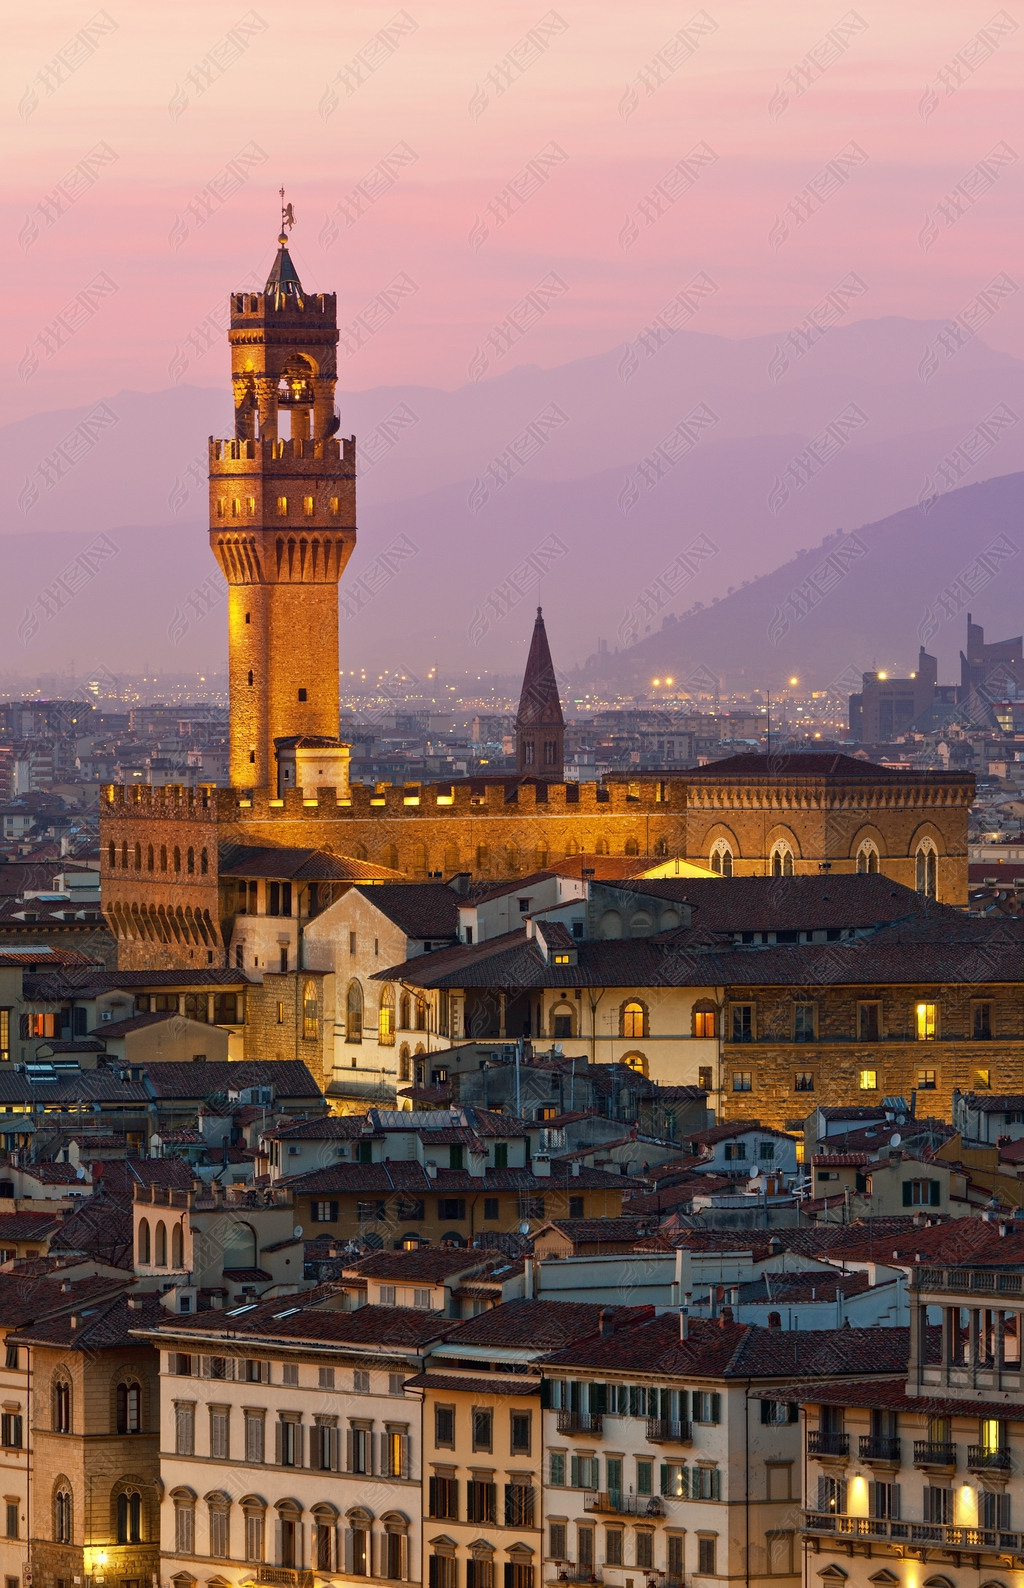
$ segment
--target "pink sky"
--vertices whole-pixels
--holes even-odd
[[[552,271],[566,288],[497,368],[562,362],[625,342],[700,270],[718,284],[694,325],[730,337],[777,332],[797,322],[849,271],[868,283],[857,316],[952,317],[997,271],[1024,278],[1020,256],[1024,137],[1021,86],[1024,10],[940,0],[768,5],[762,0],[613,5],[607,0],[509,0],[493,7],[456,0],[283,4],[283,0],[155,6],[114,0],[51,4],[10,14],[5,25],[5,378],[2,418],[89,401],[124,388],[161,389],[191,329],[272,259],[282,181],[296,209],[293,255],[307,288],[338,290],[340,319],[350,321],[398,275],[415,284],[375,336],[339,366],[342,387],[419,383],[458,387],[491,328]],[[822,208],[773,250],[771,226],[823,165],[853,143],[857,162]],[[468,235],[489,204],[541,149],[558,149],[544,183],[474,251]],[[324,250],[324,220],[397,145],[408,151],[392,185]],[[706,151],[695,182],[650,226],[636,206],[696,146]],[[188,206],[246,147],[254,152],[246,180],[198,225]],[[983,333],[995,347],[1024,355],[1024,292],[1009,299]],[[98,145],[105,147],[74,203],[50,225],[39,206]],[[837,25],[845,35],[806,92],[794,95],[789,75]],[[80,326],[63,346],[46,352],[47,328],[104,271],[107,292],[68,311]],[[222,340],[187,376],[202,385],[224,383],[228,359]],[[949,226],[935,207],[961,182],[965,214]],[[661,51],[673,56],[655,93],[637,78]],[[519,61],[503,94],[487,87],[490,70],[501,60]],[[192,68],[209,58],[226,63],[198,95]],[[51,93],[46,78],[60,52],[77,68]],[[362,54],[365,80],[350,94],[338,75]],[[779,86],[789,86],[789,105],[773,119],[768,107]],[[694,19],[690,58],[671,40]],[[959,54],[963,86],[948,95],[949,66]],[[630,215],[640,230],[627,253],[619,239]],[[926,250],[918,238],[931,212],[939,231]],[[990,174],[967,175],[1001,143]],[[920,104],[930,81],[939,95],[927,117]],[[475,118],[469,106],[481,88],[490,101]],[[338,107],[322,114],[331,82]],[[631,83],[636,109],[620,111]]]

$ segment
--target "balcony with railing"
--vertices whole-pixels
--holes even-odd
[[[914,1465],[919,1467],[951,1469],[955,1468],[957,1459],[957,1448],[955,1443],[930,1441],[914,1441]]]
[[[968,1470],[975,1472],[1009,1472],[1011,1467],[1011,1456],[1008,1448],[989,1448],[979,1445],[968,1445],[967,1464]]]
[[[589,1512],[627,1516],[650,1517],[659,1517],[665,1514],[663,1500],[657,1496],[629,1494],[616,1491],[588,1491],[584,1497],[584,1510]]]
[[[943,1548],[960,1550],[969,1549],[1002,1552],[1024,1556],[1024,1535],[1018,1532],[888,1518],[866,1517],[814,1512],[804,1512],[804,1533],[846,1538],[885,1539],[910,1546],[935,1545]]]
[[[295,1569],[286,1567],[259,1564],[252,1569],[249,1579],[270,1588],[313,1588],[314,1576],[312,1571]]]
[[[585,1412],[567,1409],[562,1409],[557,1411],[557,1432],[567,1434],[600,1434],[603,1426],[603,1413]]]
[[[692,1426],[689,1421],[654,1417],[648,1417],[647,1422],[647,1441],[657,1443],[688,1444],[692,1442]]]
[[[556,1568],[549,1567],[545,1582],[553,1588],[563,1584],[572,1585],[601,1585],[604,1579],[601,1572],[592,1567],[582,1566],[569,1562],[559,1562]]]
[[[901,1442],[898,1437],[869,1434],[859,1436],[859,1452],[861,1459],[870,1463],[882,1463],[897,1466],[901,1460]]]
[[[844,1432],[822,1429],[808,1431],[808,1454],[812,1456],[836,1458],[849,1458],[850,1436]]]

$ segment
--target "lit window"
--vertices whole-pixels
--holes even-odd
[[[314,516],[314,498],[308,495],[303,498],[303,504],[304,516],[309,517]]]
[[[936,1089],[937,1081],[937,1072],[933,1069],[923,1069],[918,1072],[918,1078],[917,1085],[919,1090],[932,1090]]]
[[[877,1090],[877,1071],[873,1069],[862,1069],[859,1073],[859,1086],[861,1091],[870,1091]]]
[[[256,511],[256,498],[251,496],[247,498],[247,515],[254,518]]]
[[[977,1091],[987,1091],[991,1090],[991,1071],[986,1067],[985,1069],[979,1069],[974,1072],[974,1089]]]
[[[916,1034],[917,1040],[935,1040],[937,1032],[937,1006],[933,1003],[917,1003],[916,1008]]]
[[[629,1002],[624,1005],[622,1013],[622,1036],[628,1039],[642,1037],[646,1034],[644,1029],[645,1019],[643,1006],[637,1002]]]
[[[279,517],[286,517],[288,512],[288,500],[286,496],[279,496],[277,499],[277,513]]]
[[[338,516],[340,508],[340,499],[337,497],[331,497],[329,501],[329,512],[331,516]]]
[[[232,517],[237,518],[240,514],[240,501],[237,497],[232,500]]]

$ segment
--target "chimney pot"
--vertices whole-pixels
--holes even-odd
[[[718,1325],[722,1328],[730,1326],[733,1322],[733,1310],[731,1306],[727,1304],[722,1307]]]
[[[606,1338],[613,1335],[615,1326],[613,1314],[606,1309],[602,1309],[599,1315],[599,1332],[600,1336]]]
[[[689,1314],[687,1308],[683,1307],[680,1311],[680,1340],[685,1342],[689,1337]]]

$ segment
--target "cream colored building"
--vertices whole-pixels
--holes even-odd
[[[344,1312],[342,1296],[317,1290],[292,1306],[277,1300],[246,1309],[174,1318],[148,1336],[160,1352],[162,1505],[161,1520],[162,1578],[177,1585],[200,1580],[232,1585],[271,1583],[287,1588],[359,1577],[380,1583],[420,1581],[420,1501],[422,1466],[418,1400],[405,1392],[405,1381],[417,1372],[432,1341],[453,1325],[433,1312],[371,1306]]]
[[[1018,1582],[1024,1569],[1024,1483],[1019,1456],[1024,1440],[1024,1367],[1021,1344],[1024,1333],[1024,1241],[1013,1220],[972,1221],[968,1236],[953,1237],[954,1226],[924,1231],[916,1239],[908,1367],[854,1385],[822,1380],[804,1393],[807,1487],[803,1532],[807,1581],[857,1588],[969,1588]]]

